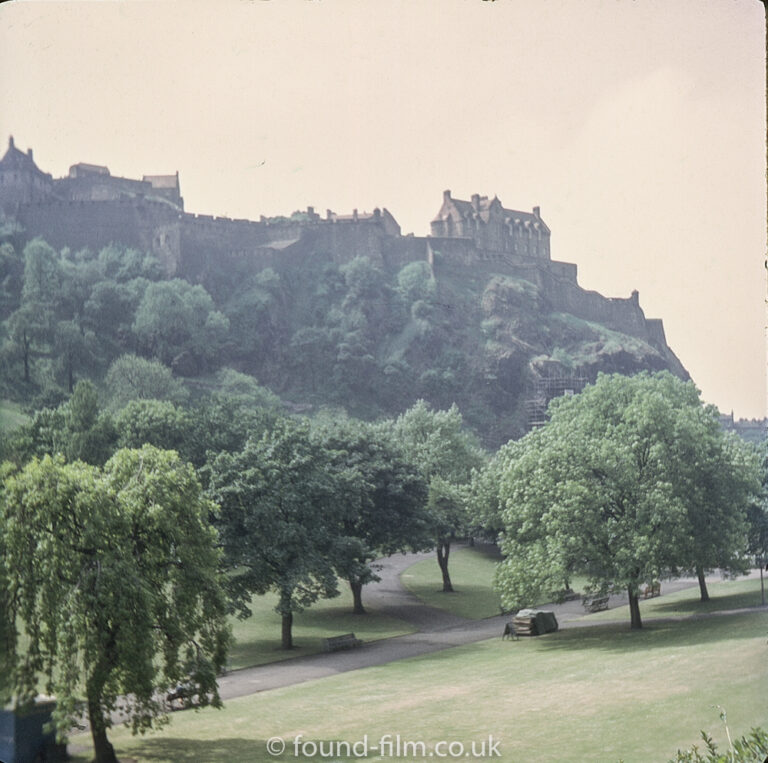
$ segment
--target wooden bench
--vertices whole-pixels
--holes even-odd
[[[587,610],[590,613],[606,610],[608,609],[609,596],[603,596],[590,599],[584,599],[583,605]]]
[[[354,633],[349,633],[324,639],[324,651],[331,652],[360,646],[363,642],[355,637]]]
[[[660,582],[657,581],[652,584],[644,586],[641,590],[642,598],[652,598],[660,595]]]

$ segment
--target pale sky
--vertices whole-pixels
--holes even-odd
[[[322,0],[46,2],[31,1],[0,4],[0,151],[12,133],[20,149],[32,148],[39,167],[59,178],[77,161],[108,165],[112,174],[133,177],[179,171],[187,211],[256,219],[314,206],[321,214],[387,207],[406,231],[425,236],[446,188],[459,198],[497,194],[506,207],[528,210],[537,204],[552,232],[552,258],[578,264],[580,285],[608,296],[626,297],[637,288],[646,317],[663,318],[668,341],[708,400],[738,417],[763,417],[766,411],[765,297],[765,25],[763,4],[755,0],[444,0]]]

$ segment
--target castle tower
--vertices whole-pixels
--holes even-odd
[[[0,206],[38,201],[50,198],[53,192],[53,183],[52,176],[41,171],[34,162],[32,148],[25,153],[16,148],[14,140],[10,135],[7,151],[0,161]]]

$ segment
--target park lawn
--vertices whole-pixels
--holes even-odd
[[[501,600],[493,585],[496,566],[502,558],[495,546],[477,546],[458,549],[452,552],[449,558],[449,571],[455,591],[449,594],[442,592],[442,577],[435,557],[423,560],[407,568],[400,576],[403,585],[426,604],[469,619],[481,619],[498,615],[502,612]],[[586,578],[574,577],[569,583],[575,591],[581,591],[586,584]],[[547,602],[543,601],[529,604],[536,607]]]
[[[8,400],[0,400],[0,431],[9,431],[27,422],[30,418],[24,414],[18,404]]]
[[[293,758],[293,739],[300,733],[306,741],[367,740],[374,746],[384,734],[400,735],[402,741],[479,743],[490,735],[501,742],[502,761],[665,761],[700,739],[699,729],[707,729],[721,746],[726,740],[716,705],[726,708],[731,734],[741,735],[754,726],[767,724],[764,686],[768,677],[765,614],[752,613],[673,622],[655,622],[634,633],[624,625],[607,624],[567,629],[541,637],[504,642],[496,639],[227,701],[224,711],[176,712],[169,727],[145,737],[132,737],[126,729],[115,729],[109,734],[120,755],[144,763],[229,763],[234,760],[261,763],[277,760],[265,751],[265,741],[277,735],[289,743],[282,759]],[[367,761],[386,761],[394,758],[369,752]],[[88,740],[81,735],[73,741],[81,745]],[[416,762],[421,756],[400,757]]]
[[[708,584],[707,587],[710,598],[709,602],[701,602],[699,585],[664,595],[664,582],[661,587],[662,596],[646,599],[640,599],[640,611],[642,620],[669,617],[682,617],[718,611],[760,606],[761,600],[760,580],[756,578],[732,580]],[[628,622],[630,618],[628,604],[605,611],[584,616],[591,621],[599,621],[624,619]]]
[[[253,597],[251,605],[252,615],[246,620],[231,617],[235,642],[230,650],[227,669],[238,669],[316,653],[323,650],[323,638],[351,632],[364,641],[373,641],[414,632],[415,628],[404,621],[370,610],[364,615],[352,615],[352,596],[346,583],[340,582],[340,597],[317,601],[312,607],[294,615],[293,631],[294,649],[287,651],[280,649],[281,629],[281,618],[275,611],[277,596],[271,593]],[[365,587],[362,600],[365,606]]]
[[[496,564],[502,559],[494,547],[468,547],[451,551],[449,558],[449,571],[454,589],[454,593],[443,593],[442,588],[442,576],[435,557],[420,561],[407,568],[400,576],[402,584],[427,605],[448,611],[455,615],[471,619],[480,619],[501,614],[501,604],[499,596],[493,589],[493,582]]]

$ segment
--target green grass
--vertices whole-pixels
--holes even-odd
[[[449,558],[449,570],[455,593],[442,592],[442,578],[436,559],[432,558],[415,563],[401,574],[401,583],[426,604],[469,619],[481,619],[501,614],[500,596],[492,589],[496,564],[502,559],[493,546],[465,548],[453,551]],[[570,581],[571,589],[581,592],[586,584],[586,578],[575,577]],[[535,606],[550,602],[550,598],[530,605]]]
[[[669,594],[664,594],[664,582],[661,588],[662,596],[645,600],[640,598],[640,611],[642,620],[666,617],[684,617],[697,614],[759,606],[761,602],[760,583],[759,579],[725,581],[707,585],[710,598],[709,602],[701,602],[698,585]],[[586,616],[591,620],[596,621],[625,619],[629,622],[629,609],[627,605]],[[768,587],[766,593],[768,598]]]
[[[18,404],[7,400],[0,400],[0,430],[9,431],[25,423],[30,419],[22,412]]]
[[[453,550],[449,557],[449,571],[455,593],[442,593],[442,576],[435,557],[418,562],[405,570],[401,575],[401,581],[406,588],[421,599],[425,604],[448,611],[455,615],[471,619],[480,619],[500,614],[501,608],[500,598],[492,587],[495,568],[501,557],[491,551],[478,547]]]
[[[174,713],[171,725],[160,733],[134,739],[124,728],[110,732],[120,756],[133,758],[139,763],[215,763],[275,761],[265,750],[265,740],[277,735],[289,741],[283,759],[293,759],[293,740],[299,733],[307,740],[362,740],[366,734],[372,746],[385,734],[400,735],[403,741],[481,741],[491,734],[501,742],[502,761],[664,761],[699,740],[699,729],[709,730],[720,745],[726,741],[716,705],[726,708],[732,735],[746,733],[751,726],[766,724],[765,687],[768,671],[765,615],[754,613],[670,623],[652,623],[639,632],[611,624],[565,630],[542,637],[509,642],[496,639],[381,666],[347,673],[229,701],[224,710]],[[396,759],[369,753],[368,761]]]
[[[232,670],[320,652],[323,648],[323,639],[329,636],[351,632],[364,641],[371,641],[413,632],[414,628],[403,621],[369,610],[367,615],[352,615],[352,597],[347,585],[343,581],[340,585],[341,594],[338,598],[322,600],[303,612],[294,615],[293,633],[295,649],[288,651],[280,649],[281,627],[281,617],[273,610],[278,600],[275,594],[254,597],[251,604],[252,616],[245,621],[232,617],[232,623],[235,642],[230,652],[228,667]],[[365,587],[362,600],[365,606]]]

